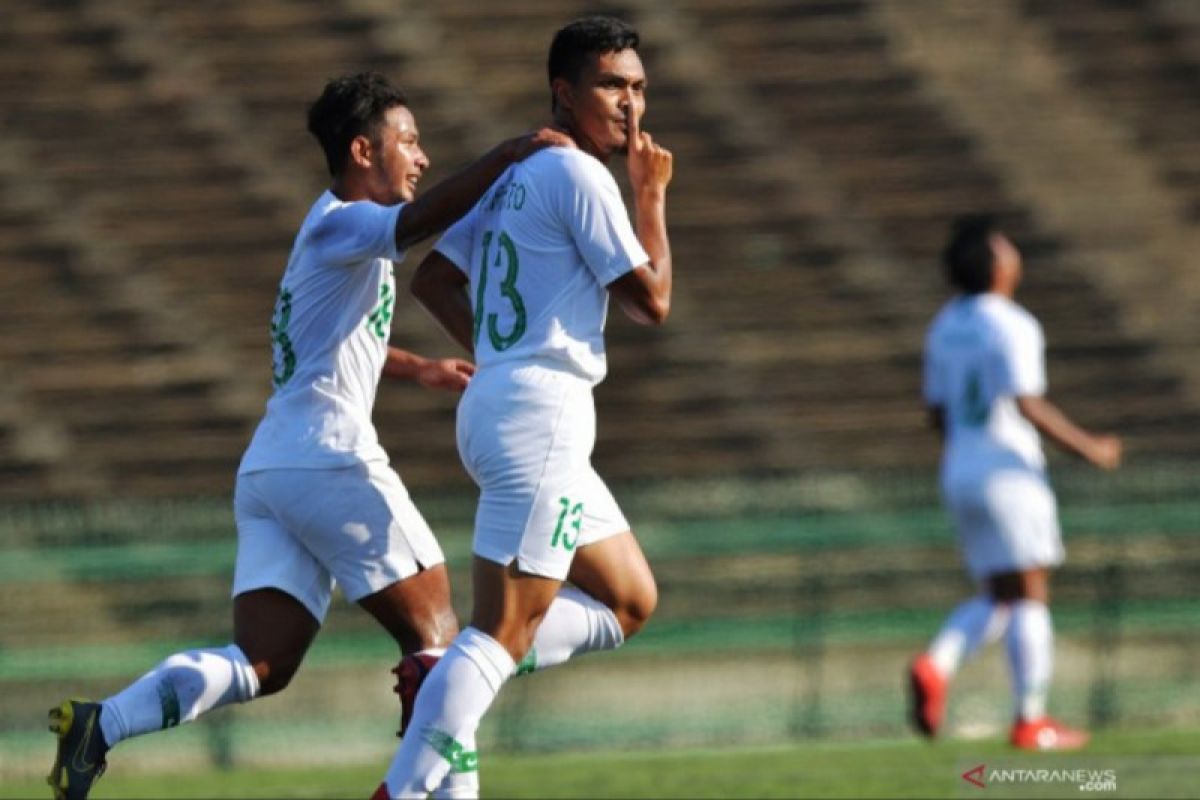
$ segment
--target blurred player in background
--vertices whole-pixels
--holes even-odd
[[[968,570],[984,591],[956,607],[926,652],[916,658],[910,668],[913,723],[923,735],[934,737],[943,719],[948,685],[962,662],[984,644],[1005,634],[1016,704],[1011,744],[1023,749],[1073,749],[1087,744],[1087,734],[1067,727],[1046,715],[1046,700],[1052,677],[1053,633],[1048,606],[1048,575],[1064,558],[1054,495],[1046,477],[1039,434],[1106,471],[1118,467],[1123,449],[1116,436],[1091,434],[1075,425],[1045,397],[1044,335],[1036,319],[1012,300],[1022,277],[1022,259],[1014,244],[987,217],[973,216],[957,220],[943,255],[950,282],[960,293],[938,313],[926,337],[923,390],[934,427],[943,435],[942,494],[956,527]]]
[[[333,183],[314,203],[297,236],[281,285],[272,325],[274,394],[239,467],[234,505],[239,538],[233,588],[234,642],[224,648],[175,653],[125,689],[99,703],[68,700],[50,712],[51,728],[60,738],[50,781],[58,798],[83,798],[104,768],[107,750],[126,738],[175,726],[221,706],[279,692],[289,683],[322,624],[335,583],[384,627],[405,654],[438,654],[458,632],[442,551],[380,446],[371,416],[380,376],[413,380],[428,388],[463,391],[474,367],[459,359],[430,360],[388,345],[396,291],[393,267],[409,247],[459,219],[508,166],[551,144],[573,145],[567,136],[547,129],[508,141],[414,200],[417,185],[429,163],[405,95],[379,74],[363,73],[331,81],[308,112],[308,127],[324,151]],[[477,776],[455,772],[442,789],[449,796],[476,796]]]
[[[639,130],[647,88],[635,30],[617,19],[594,17],[575,21],[555,34],[548,65],[554,122],[569,132],[579,150],[547,150],[506,171],[489,194],[444,236],[413,277],[413,292],[456,341],[475,354],[479,368],[458,410],[458,446],[464,463],[481,490],[474,535],[474,608],[470,626],[462,631],[421,687],[410,728],[376,797],[424,797],[449,772],[473,765],[470,742],[484,713],[511,674],[557,665],[581,653],[615,648],[641,628],[657,604],[657,590],[651,570],[617,503],[590,462],[596,432],[592,387],[606,375],[604,326],[610,294],[634,321],[655,326],[666,321],[671,294],[672,270],[665,216],[665,191],[672,175],[672,156]],[[606,162],[616,153],[624,153],[636,206],[636,233]]]

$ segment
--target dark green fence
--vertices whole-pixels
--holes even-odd
[[[616,489],[657,572],[661,596],[660,611],[645,632],[622,649],[510,682],[482,731],[483,750],[749,743],[808,737],[904,736],[903,672],[907,659],[931,637],[950,608],[970,592],[930,475],[854,474],[740,478]],[[0,512],[0,778],[26,777],[44,771],[51,741],[42,731],[45,709],[66,694],[103,697],[179,648],[224,644],[229,636],[229,583],[235,543],[228,500],[221,498],[148,503],[118,502],[10,507]],[[1071,721],[1094,726],[1200,724],[1200,480],[1191,464],[1161,464],[1108,475],[1060,469],[1056,474],[1069,557],[1053,583],[1058,663],[1051,708]],[[394,746],[395,700],[389,689],[395,648],[365,615],[339,601],[301,674],[286,693],[241,708],[221,711],[194,725],[122,745],[122,769],[241,763],[354,762],[384,759]],[[955,735],[997,735],[1005,729],[1011,711],[1002,651],[994,648],[964,670],[954,689],[948,728]],[[459,610],[465,610],[472,497],[417,497],[448,550]]]

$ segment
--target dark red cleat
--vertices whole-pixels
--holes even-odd
[[[407,729],[412,716],[418,691],[425,678],[441,658],[427,653],[414,653],[403,657],[397,666],[390,671],[397,676],[397,684],[392,690],[398,694],[402,708],[400,727],[397,735],[402,737]]]

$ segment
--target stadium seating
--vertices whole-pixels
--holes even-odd
[[[1195,133],[1200,121],[1200,112],[1194,100],[1200,73],[1197,44],[1200,40],[1200,15],[1178,3],[1172,17],[1161,4],[1146,1],[1115,3],[1090,0],[1072,9],[1044,0],[1024,0],[1023,7],[1030,16],[1044,23],[1054,41],[1067,58],[1083,89],[1120,121],[1134,129],[1137,146],[1158,162],[1165,184],[1186,197],[1192,222],[1200,221],[1200,150]]]
[[[319,153],[302,128],[304,107],[328,76],[366,66],[390,73],[409,90],[438,179],[493,141],[546,119],[544,49],[551,30],[588,4],[527,0],[485,10],[467,0],[445,0],[429,7],[369,0],[188,4],[141,0],[118,4],[16,0],[1,38],[7,124],[0,138],[0,244],[5,262],[5,370],[14,409],[0,416],[0,496],[11,499],[114,493],[151,496],[229,493],[235,465],[269,389],[266,327],[291,234],[325,177]],[[886,19],[861,2],[700,0],[660,4],[645,0],[626,9],[645,32],[652,101],[646,127],[677,154],[670,215],[679,274],[673,320],[664,330],[638,330],[615,312],[610,321],[610,380],[600,388],[599,465],[613,480],[932,465],[938,455],[919,408],[919,356],[924,325],[945,296],[935,258],[949,218],[966,210],[996,210],[1022,244],[1031,265],[1024,300],[1046,325],[1053,393],[1086,424],[1120,429],[1138,449],[1186,457],[1200,451],[1187,380],[1151,358],[1161,343],[1113,324],[1125,301],[1079,269],[1076,246],[1016,193],[945,99],[926,90],[926,76],[901,60]],[[1099,106],[1138,132],[1137,145],[1160,165],[1163,188],[1196,207],[1195,105],[1180,100],[1195,78],[1182,24],[1175,34],[1148,4],[1086,3],[1087,14],[1029,0],[1019,10],[1062,44],[1061,56]],[[466,487],[453,447],[453,398],[385,384],[376,412],[380,431],[407,481],[419,487]],[[452,354],[450,343],[402,296],[394,327],[394,341],[422,352]],[[43,431],[54,446],[32,447],[22,429]]]

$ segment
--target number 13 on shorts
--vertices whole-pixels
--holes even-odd
[[[568,552],[573,551],[580,535],[583,516],[583,502],[573,503],[568,497],[559,497],[559,503],[561,508],[551,542],[552,549],[560,546]]]

